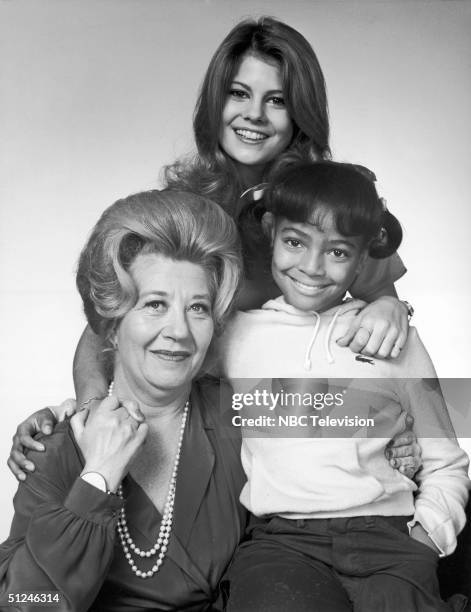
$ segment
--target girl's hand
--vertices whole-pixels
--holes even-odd
[[[13,439],[13,443],[7,463],[14,476],[20,481],[26,480],[27,472],[32,472],[35,468],[34,464],[31,460],[27,459],[24,453],[27,449],[39,451],[44,451],[45,447],[42,443],[34,440],[33,438],[36,434],[41,433],[47,436],[51,434],[56,423],[62,421],[66,416],[70,416],[75,410],[75,400],[69,399],[62,402],[61,406],[44,408],[36,412],[19,425]]]
[[[405,304],[396,298],[389,296],[383,296],[365,307],[355,318],[347,333],[336,342],[340,346],[348,346],[353,352],[380,358],[397,358],[407,339],[409,323],[408,318],[408,310]]]
[[[148,432],[148,427],[141,412],[133,402],[129,402],[129,411],[126,406],[127,402],[122,405],[115,396],[104,398],[99,407],[90,412],[87,408],[75,415],[71,421],[73,431],[79,446],[85,459],[84,472],[99,472],[105,479],[109,490],[115,492],[123,478],[126,474],[130,463],[142,445]]]
[[[421,448],[412,429],[414,421],[413,417],[407,413],[405,420],[405,430],[397,435],[390,441],[385,450],[385,455],[392,467],[398,470],[411,480],[422,465],[421,454]]]

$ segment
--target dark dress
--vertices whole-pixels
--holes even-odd
[[[168,551],[160,571],[151,578],[141,579],[133,574],[121,548],[115,529],[121,499],[104,493],[78,478],[83,466],[83,459],[68,424],[62,424],[46,441],[46,452],[30,454],[37,468],[19,487],[14,499],[15,513],[9,538],[0,548],[1,602],[6,601],[7,594],[28,591],[59,591],[62,603],[61,607],[51,606],[51,610],[118,612],[142,610],[212,610],[218,595],[218,584],[244,531],[247,514],[237,498],[245,481],[240,462],[240,442],[223,433],[223,418],[218,385],[205,381],[194,384],[191,395],[191,409],[185,433],[177,482],[174,518]],[[160,514],[137,483],[128,476],[123,483],[129,530],[138,547],[148,549],[153,545],[160,526]],[[138,567],[149,570],[156,560],[138,559]]]

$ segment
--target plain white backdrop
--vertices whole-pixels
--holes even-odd
[[[11,500],[17,484],[4,465],[16,425],[34,410],[73,395],[72,356],[85,321],[74,285],[74,271],[79,251],[101,211],[119,197],[159,185],[159,168],[192,149],[191,118],[197,91],[212,53],[231,27],[243,17],[269,14],[286,21],[305,35],[318,54],[328,85],[334,158],[368,165],[377,174],[379,190],[406,230],[400,253],[410,271],[398,284],[399,293],[416,307],[415,322],[441,377],[471,378],[471,281],[471,158],[469,144],[471,140],[471,3],[459,1],[281,1],[125,0],[0,0],[0,119],[1,123],[0,302],[0,379],[3,415],[0,433],[0,488],[3,500],[0,521],[0,541],[7,536],[12,514]]]

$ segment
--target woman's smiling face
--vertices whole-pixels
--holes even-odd
[[[158,254],[137,255],[130,268],[130,272],[137,289],[138,297],[136,304],[123,318],[116,333],[116,342],[118,350],[115,377],[123,377],[126,386],[133,391],[134,396],[150,402],[157,393],[170,392],[189,386],[201,367],[213,335],[212,300],[205,270],[199,265],[186,261],[177,261]]]
[[[322,312],[340,303],[344,295],[354,281],[366,257],[366,253],[362,238],[356,236],[346,237],[338,233],[330,214],[325,214],[321,222],[307,223],[292,222],[286,219],[280,219],[275,223],[272,219],[273,252],[272,261],[272,273],[275,281],[289,304],[301,310]]]
[[[282,82],[279,69],[275,62],[269,63],[258,57],[249,54],[244,56],[231,83],[223,111],[221,130],[219,139],[221,148],[235,161],[245,166],[258,166],[262,169],[286,149],[290,143],[293,135],[293,124],[285,105]]]

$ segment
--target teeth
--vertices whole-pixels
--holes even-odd
[[[263,140],[267,138],[267,135],[256,132],[249,130],[242,129],[238,129],[236,130],[235,130],[238,135],[244,138],[252,140]]]
[[[293,279],[294,283],[298,285],[301,288],[306,289],[312,291],[321,290],[325,287],[323,286],[313,285],[309,285],[301,282],[297,280]]]

